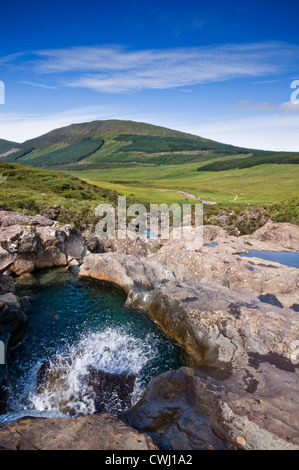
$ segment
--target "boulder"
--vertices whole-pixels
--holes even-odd
[[[12,264],[14,263],[16,258],[15,255],[4,249],[0,246],[0,275],[4,273],[7,269],[9,269]]]
[[[8,293],[0,296],[0,304],[1,308],[0,313],[0,334],[5,333],[11,333],[14,342],[18,340],[20,334],[26,323],[27,318],[22,309],[20,299],[12,293]]]
[[[80,269],[79,274],[80,277],[89,277],[103,281],[114,283],[123,288],[127,295],[133,288],[149,290],[153,289],[156,281],[156,276],[153,268],[148,266],[136,257],[132,255],[126,255],[118,253],[106,253],[102,254],[91,254],[84,259],[84,262]]]
[[[115,451],[128,450],[132,451],[149,450],[156,450],[157,448],[153,443],[152,439],[146,434],[142,434],[125,424],[117,418],[108,414],[98,414],[90,416],[83,416],[73,419],[45,418],[23,418],[4,427],[0,428],[0,450],[111,450]]]
[[[88,231],[86,231],[82,233],[82,234],[84,238],[87,249],[90,253],[104,253],[105,251],[104,245],[100,239],[92,232]]]
[[[67,256],[72,258],[79,259],[79,260],[83,259],[86,253],[86,247],[84,239],[80,232],[74,227],[70,225],[66,225],[61,228],[66,233],[65,243],[65,247]]]
[[[8,293],[15,293],[15,284],[13,278],[10,276],[2,274],[1,276],[0,274],[0,295],[2,295]]]
[[[0,264],[1,262],[1,254],[7,256],[3,262],[3,270],[9,268],[12,273],[19,275],[32,272],[36,269],[67,265],[69,257],[81,260],[85,256],[86,250],[85,243],[83,238],[79,231],[70,225],[62,227],[44,217],[38,216],[32,217],[17,213],[1,211],[0,216]]]

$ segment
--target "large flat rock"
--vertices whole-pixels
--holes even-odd
[[[4,427],[0,428],[0,450],[117,450],[155,450],[156,448],[152,440],[148,435],[140,433],[116,418],[108,414],[98,414],[90,416],[84,416],[72,419],[46,418],[23,418]]]

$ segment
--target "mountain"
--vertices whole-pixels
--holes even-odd
[[[44,135],[27,141],[22,144],[4,141],[0,141],[0,160],[11,163],[20,163],[36,167],[66,170],[94,170],[103,168],[136,165],[173,165],[198,162],[212,162],[200,167],[198,171],[218,171],[235,168],[245,168],[266,163],[299,163],[299,153],[269,152],[233,146],[185,133],[144,123],[129,121],[108,120],[76,124],[54,130]]]

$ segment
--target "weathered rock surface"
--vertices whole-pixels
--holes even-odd
[[[3,275],[0,275],[0,295],[6,294],[9,293],[15,293],[15,285],[14,281],[11,276],[5,275],[1,274]]]
[[[249,249],[280,250],[296,250],[299,228],[286,224],[269,224],[266,228],[251,236],[235,238],[219,227],[204,227],[204,241],[207,246],[186,249],[186,245],[182,240],[164,242],[162,248],[153,254],[141,257],[119,253],[95,254],[86,257],[79,274],[114,283],[122,287],[127,294],[127,306],[145,309],[169,336],[184,346],[189,358],[189,364],[197,366],[200,370],[192,368],[167,373],[153,380],[141,401],[125,414],[129,422],[141,430],[151,433],[156,442],[164,448],[183,449],[219,448],[272,449],[299,447],[299,424],[295,401],[299,391],[298,369],[299,361],[299,335],[298,312],[293,306],[299,305],[299,273],[297,269],[255,258],[240,258],[239,254]]]
[[[116,252],[129,255],[133,255],[139,258],[144,258],[151,254],[155,253],[157,250],[157,245],[159,242],[158,240],[148,239],[143,240],[143,239],[138,238],[134,241],[129,239],[121,240],[115,239],[117,240],[108,240],[102,241],[103,247],[105,252]]]
[[[0,211],[0,227],[2,228],[17,225],[48,226],[52,226],[54,223],[54,221],[45,217],[40,215],[32,216],[27,216],[21,213],[10,211]]]
[[[4,249],[0,246],[0,275],[4,273],[15,261],[15,259],[16,257],[11,253]]]
[[[72,226],[68,225],[61,227],[55,222],[51,221],[44,217],[38,216],[32,217],[17,213],[1,211],[0,214],[0,247],[5,249],[10,257],[15,256],[14,262],[9,268],[12,273],[19,275],[32,272],[36,269],[57,266],[66,266],[69,259],[81,259],[85,256],[86,250],[85,243],[83,238],[79,231]]]
[[[0,450],[155,450],[156,448],[152,440],[148,435],[140,433],[128,426],[118,419],[108,414],[97,414],[90,416],[84,416],[73,419],[41,418],[24,418],[0,429]]]
[[[89,277],[96,279],[113,283],[118,285],[124,289],[127,294],[131,291],[132,288],[140,286],[143,289],[154,289],[154,284],[157,280],[153,268],[148,266],[136,257],[132,255],[127,255],[116,253],[105,253],[103,254],[92,254],[86,257],[83,264],[80,269],[80,277]]]
[[[258,242],[263,243],[262,247],[263,246],[269,245],[273,251],[299,251],[299,227],[295,225],[287,223],[277,223],[267,222],[264,226],[257,230],[250,236],[244,236],[240,238],[255,244],[255,246],[262,246]],[[268,249],[266,248],[255,248],[258,249]]]
[[[256,450],[299,450],[298,421],[298,414],[294,416],[295,405],[281,409],[281,393],[283,388],[285,397],[289,402],[296,401],[296,392],[298,388],[298,377],[294,374],[291,382],[285,382],[291,378],[284,372],[277,369],[274,375],[269,366],[265,365],[257,372],[260,384],[256,393],[246,393],[238,384],[235,377],[220,381],[209,377],[196,368],[182,368],[176,371],[170,371],[153,378],[141,400],[132,408],[125,413],[125,418],[131,425],[144,432],[150,433],[154,440],[161,448],[180,450],[215,450],[233,449]],[[243,370],[243,381],[254,380],[248,371]],[[276,374],[277,378],[273,380]]]
[[[185,348],[190,366],[173,372],[167,372],[153,379],[141,400],[125,414],[125,420],[141,431],[149,432],[157,444],[166,449],[299,449],[299,423],[296,405],[299,389],[299,327],[298,323],[299,287],[299,270],[256,258],[242,258],[238,255],[251,249],[272,251],[299,250],[299,228],[293,225],[269,223],[250,236],[236,237],[222,227],[204,226],[204,247],[196,246],[181,240],[123,241],[102,243],[94,238],[88,239],[91,254],[85,257],[79,275],[117,284],[123,288],[127,295],[126,305],[146,310],[165,332]],[[60,227],[43,219],[23,219],[21,214],[8,216],[0,212],[0,246],[7,251],[2,255],[19,256],[9,270],[17,274],[28,273],[39,267],[64,266],[73,260],[81,261],[86,252],[84,239],[70,226]],[[13,439],[6,441],[13,447],[47,448],[47,441],[68,448],[98,448],[92,446],[111,445],[110,449],[117,450],[115,441],[98,443],[96,416],[67,420],[23,420],[0,430],[0,443],[5,429]],[[20,301],[14,294],[7,276],[0,276],[0,333],[18,330],[24,319]],[[91,383],[97,387],[102,379],[92,370]],[[122,448],[132,449],[133,442],[127,441]],[[23,278],[23,284],[31,283],[33,279]],[[104,377],[109,381],[114,385],[114,378]],[[112,425],[111,437],[116,434]],[[91,438],[87,429],[90,425]]]

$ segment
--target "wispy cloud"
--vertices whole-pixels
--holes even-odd
[[[24,54],[24,60],[35,75],[39,77],[47,77],[51,86],[56,85],[83,88],[105,93],[129,93],[142,90],[157,89],[169,89],[223,81],[245,77],[266,78],[287,70],[299,55],[299,47],[283,43],[270,43],[238,44],[189,48],[130,50],[120,46],[82,47],[77,47],[66,49],[43,50]],[[0,60],[6,63],[15,58],[7,57]],[[32,84],[39,82],[33,79]]]
[[[241,100],[243,101],[239,101],[236,105],[235,108],[240,111],[255,111],[259,110],[260,111],[272,111],[277,109],[278,108],[278,104],[274,103],[264,102],[253,102],[249,100]]]
[[[29,81],[20,81],[19,83],[23,84],[40,88],[49,89],[57,89],[57,87],[55,86],[48,85],[40,83],[37,83]]]
[[[288,54],[289,45],[268,44],[224,45],[216,47],[186,48],[167,50],[154,50],[132,51],[117,47],[79,48],[64,50],[42,51],[38,54],[43,58],[35,64],[35,69],[40,73],[64,73],[77,72],[75,78],[65,82],[68,86],[86,88],[105,93],[124,93],[149,89],[164,89],[175,88],[228,80],[233,78],[248,77],[262,77],[277,72],[281,66],[280,56],[284,54],[284,62]]]

